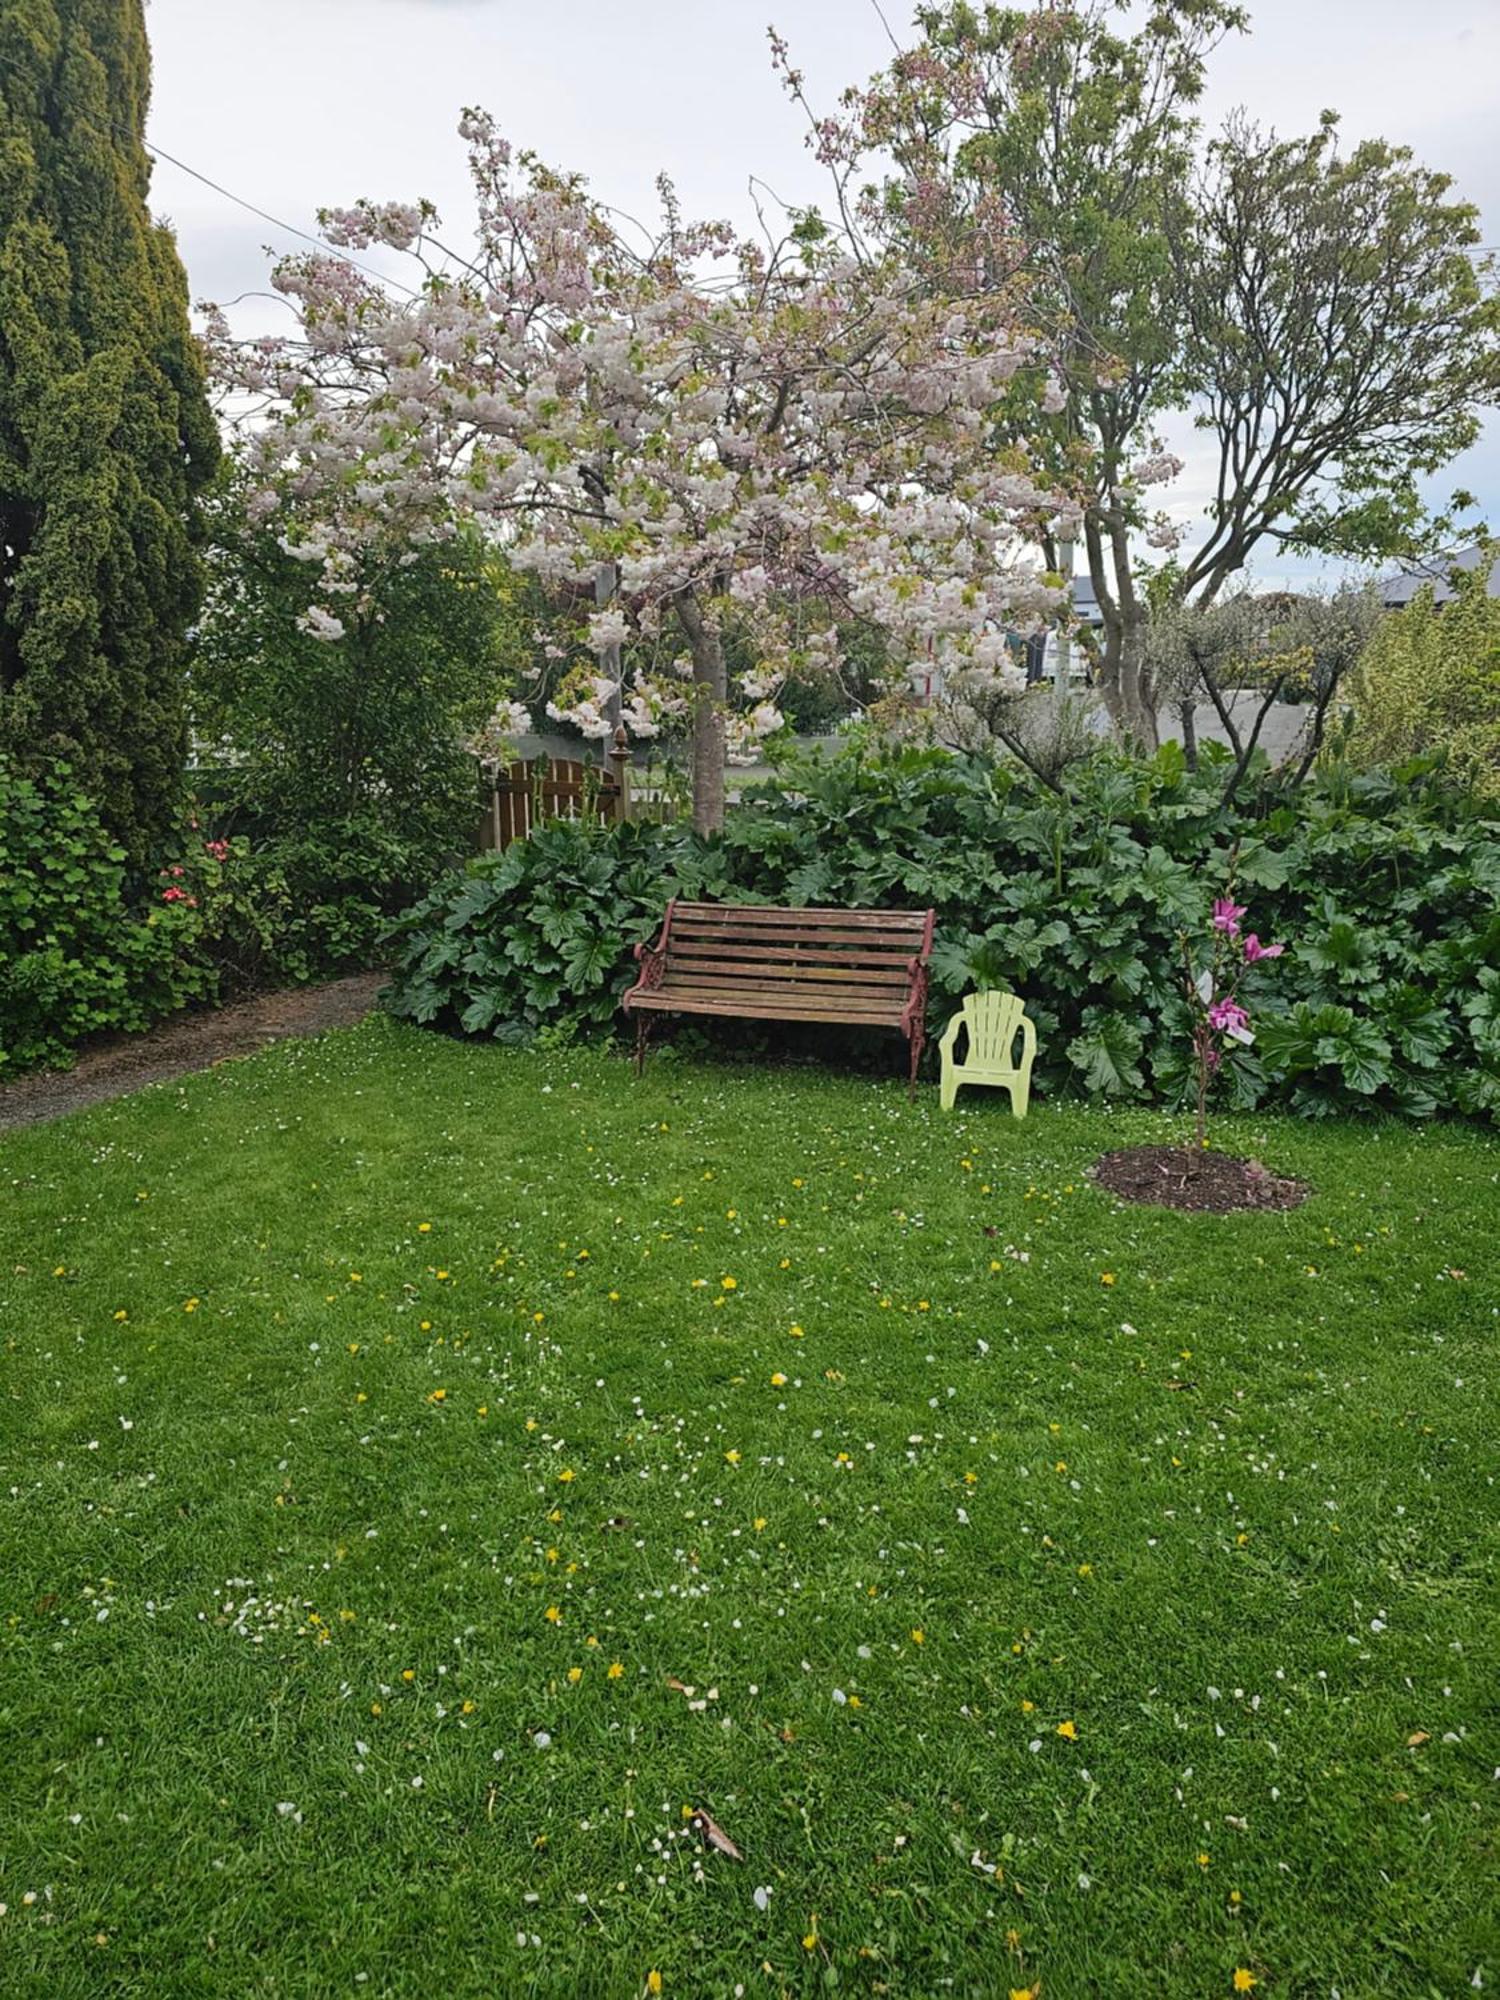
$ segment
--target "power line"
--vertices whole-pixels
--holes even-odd
[[[416,289],[361,264],[337,246],[278,217],[218,182],[120,121],[107,117],[106,123],[117,134],[139,142],[152,161],[165,161],[216,193],[276,228],[330,253],[377,284],[389,285],[413,298],[421,296]],[[23,74],[16,65],[0,61],[0,69],[18,77]]]
[[[149,138],[142,140],[149,157],[167,162],[220,195],[275,227],[329,252],[376,283],[390,285],[414,298],[420,294],[413,288],[362,265],[336,246],[275,216],[192,167]]]

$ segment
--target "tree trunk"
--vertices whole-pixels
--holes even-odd
[[[1098,677],[1099,691],[1118,738],[1149,755],[1159,747],[1158,718],[1150,690],[1145,656],[1147,619],[1140,612],[1124,613],[1117,608],[1105,614],[1105,640]]]
[[[706,835],[723,829],[725,806],[725,714],[727,683],[721,639],[716,624],[706,619],[692,592],[682,592],[674,601],[678,619],[687,637],[694,665],[694,695],[692,716],[693,820],[695,831]]]
[[[1179,703],[1178,711],[1184,755],[1187,769],[1192,773],[1198,770],[1198,752],[1195,717],[1196,704],[1191,693]]]
[[[1136,593],[1130,567],[1128,536],[1119,510],[1095,506],[1085,513],[1083,527],[1090,576],[1102,618],[1104,639],[1097,676],[1098,689],[1118,739],[1151,754],[1159,747],[1156,711],[1146,659],[1147,614]]]

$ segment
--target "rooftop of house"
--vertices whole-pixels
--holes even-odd
[[[1401,570],[1380,580],[1382,603],[1387,610],[1400,609],[1410,602],[1421,589],[1431,586],[1435,603],[1440,605],[1452,599],[1455,593],[1450,577],[1454,571],[1473,572],[1479,567],[1485,552],[1484,545],[1477,544],[1453,553],[1434,557],[1420,564],[1404,565]],[[1500,598],[1500,556],[1491,568],[1487,589],[1490,596]]]

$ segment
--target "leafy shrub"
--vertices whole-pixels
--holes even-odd
[[[937,908],[930,1025],[938,1026],[970,987],[1004,986],[1023,994],[1039,1032],[1038,1077],[1055,1089],[1183,1101],[1192,1028],[1180,982],[1180,934],[1200,927],[1231,875],[1261,934],[1287,944],[1267,1006],[1256,1008],[1257,1044],[1224,1060],[1221,1085],[1241,1107],[1276,1101],[1309,1115],[1373,1105],[1421,1117],[1443,1110],[1500,1112],[1500,829],[1420,763],[1387,775],[1330,771],[1300,790],[1261,769],[1233,806],[1221,805],[1224,752],[1207,745],[1194,774],[1171,744],[1147,764],[1105,754],[1073,772],[1066,793],[1046,791],[1017,769],[924,750],[789,760],[731,811],[722,837],[705,844],[678,830],[554,827],[449,881],[401,922],[396,1011],[510,1039],[607,1027],[632,972],[630,946],[650,934],[673,891],[752,901]]]
[[[633,975],[633,946],[651,937],[659,926],[669,884],[698,865],[693,838],[684,831],[643,824],[604,829],[590,823],[559,821],[447,878],[393,928],[396,976],[389,1003],[396,1014],[420,1022],[446,1021],[471,1034],[489,1033],[506,1042],[528,1041],[544,1030],[564,1038],[585,1030],[607,1028]]]
[[[24,775],[0,758],[0,1073],[66,1059],[74,1043],[92,1032],[140,1028],[209,989],[213,980],[193,949],[199,917],[184,893],[144,909],[132,904],[123,851],[102,828],[97,804],[78,788],[64,763],[36,776]]]
[[[309,634],[298,621],[307,599],[308,571],[271,533],[246,521],[241,490],[231,484],[219,506],[209,597],[197,639],[192,682],[195,735],[220,761],[205,772],[205,815],[220,834],[247,836],[246,889],[281,925],[263,966],[264,975],[298,980],[371,963],[385,925],[466,848],[479,813],[477,767],[463,740],[488,716],[519,662],[530,657],[530,617],[518,582],[477,537],[468,534],[381,561],[371,553],[358,564],[358,589],[339,596],[345,635],[334,644]]]
[[[1442,753],[1454,778],[1484,795],[1492,804],[1500,802],[1500,599],[1488,595],[1488,582],[1500,545],[1486,545],[1476,570],[1454,574],[1456,596],[1437,609],[1431,589],[1422,590],[1402,611],[1386,616],[1360,664],[1354,688],[1356,719],[1353,743],[1357,752],[1373,762],[1393,762],[1432,752]]]

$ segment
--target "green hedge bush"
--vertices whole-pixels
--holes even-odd
[[[94,1031],[139,1029],[209,989],[213,979],[195,952],[201,905],[188,902],[189,889],[163,902],[166,887],[145,908],[130,895],[124,850],[103,830],[97,803],[79,788],[65,763],[32,777],[0,758],[0,1077],[43,1063],[65,1061],[75,1043]]]
[[[1104,755],[1073,774],[1066,796],[1049,793],[1012,768],[920,751],[789,760],[730,812],[723,836],[704,843],[679,829],[555,826],[448,879],[398,923],[394,1012],[511,1040],[607,1029],[633,973],[631,946],[652,933],[670,893],[796,904],[937,907],[930,1027],[938,1028],[965,989],[996,984],[1022,993],[1038,1025],[1042,1087],[1175,1102],[1184,1095],[1188,1037],[1179,973],[1181,932],[1200,928],[1233,874],[1249,927],[1288,950],[1259,982],[1256,1045],[1226,1062],[1223,1088],[1243,1107],[1273,1101],[1311,1116],[1368,1105],[1412,1115],[1500,1112],[1500,828],[1420,762],[1387,775],[1332,770],[1299,791],[1264,771],[1239,802],[1222,806],[1223,769],[1211,746],[1194,774],[1173,745],[1147,764]]]

